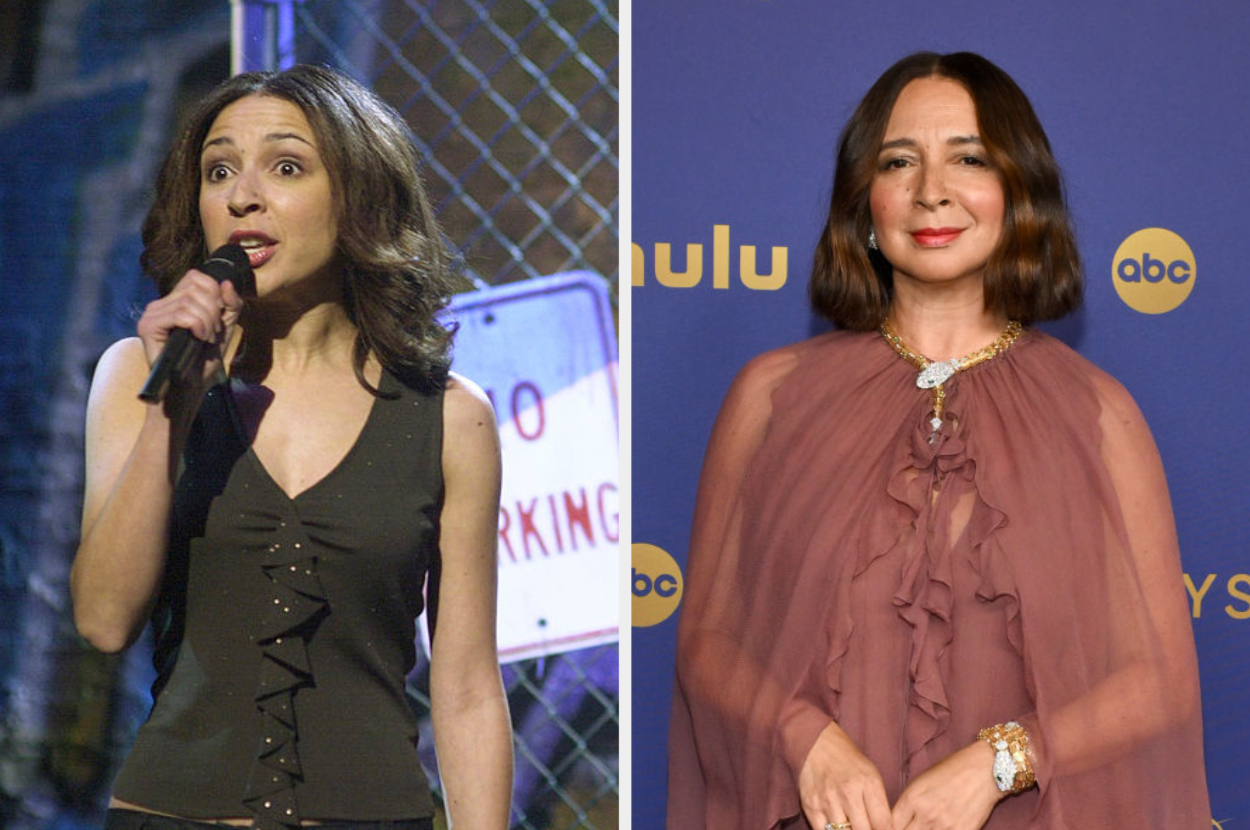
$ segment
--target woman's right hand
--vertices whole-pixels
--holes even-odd
[[[111,346],[98,361],[88,401],[82,535],[70,576],[75,623],[81,635],[99,650],[111,653],[124,649],[141,633],[162,584],[174,483],[186,433],[209,379],[221,366],[221,346],[228,342],[244,304],[233,286],[193,270],[185,275],[170,294],[148,304],[138,324],[139,338],[128,338]],[[175,382],[163,406],[151,406],[136,396],[175,328],[183,328],[207,344],[185,382]]]
[[[193,269],[183,276],[169,294],[148,304],[137,325],[137,332],[142,342],[149,367],[155,363],[168,341],[172,331],[178,328],[187,329],[196,339],[213,348],[201,348],[201,377],[207,379],[215,373],[220,363],[222,351],[229,340],[243,307],[243,301],[230,281],[219,283],[210,276]]]
[[[801,806],[812,830],[825,830],[827,824],[836,825],[849,822],[853,830],[893,830],[891,811],[881,776],[874,764],[865,756],[836,723],[830,723],[820,734],[805,760],[799,775],[798,784]]]

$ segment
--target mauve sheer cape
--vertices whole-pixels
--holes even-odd
[[[678,682],[670,727],[669,830],[767,830],[800,815],[796,781],[806,755],[824,726],[835,720],[879,768],[892,804],[910,779],[975,738],[979,728],[1013,719],[1025,724],[1034,743],[1038,787],[999,803],[986,828],[1209,828],[1196,659],[1170,504],[1158,451],[1131,397],[1118,383],[1054,338],[1029,329],[1008,352],[948,380],[947,421],[934,444],[928,443],[930,393],[915,386],[916,371],[877,334],[836,332],[755,358],[735,380],[713,430],[699,490],[678,639]]]

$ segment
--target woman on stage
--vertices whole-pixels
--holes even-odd
[[[144,228],[142,265],[161,290],[138,321],[138,336],[114,344],[99,362],[89,401],[83,535],[71,576],[76,626],[89,643],[108,653],[129,647],[151,618],[156,636],[154,706],[115,782],[107,827],[193,828],[222,823],[263,827],[432,829],[433,802],[416,754],[417,724],[404,692],[427,575],[433,636],[430,693],[445,804],[458,829],[507,827],[511,778],[510,726],[495,650],[495,535],[500,471],[494,414],[479,388],[448,371],[449,336],[433,318],[450,293],[448,259],[417,173],[418,159],[397,114],[359,84],[328,70],[301,65],[280,74],[242,74],[222,84],[197,108],[167,157]],[[199,340],[198,359],[157,404],[136,398],[152,366],[178,328]],[[231,242],[241,247],[255,276],[255,295],[245,296],[246,266],[221,284],[195,265]]]
[[[842,133],[827,224],[817,246],[810,289],[814,306],[840,330],[757,357],[738,375],[711,436],[698,497],[678,640],[678,686],[670,737],[670,829],[763,830],[784,826],[824,830],[1209,828],[1197,666],[1170,503],[1158,452],[1135,403],[1120,384],[1031,323],[1060,318],[1080,304],[1081,269],[1056,163],[1028,99],[1005,73],[979,55],[921,53],[897,62],[871,88]]]

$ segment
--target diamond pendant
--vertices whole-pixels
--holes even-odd
[[[918,373],[916,383],[917,387],[924,389],[930,389],[941,385],[960,369],[959,359],[955,358],[948,361],[930,363]]]

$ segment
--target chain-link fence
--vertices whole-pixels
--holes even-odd
[[[617,102],[618,32],[615,3],[585,0],[306,0],[296,7],[296,60],[332,64],[367,83],[403,115],[426,159],[425,180],[446,235],[463,253],[466,274],[480,287],[573,270],[587,270],[603,275],[614,289],[617,281]],[[504,666],[504,675],[514,722],[516,769],[512,825],[521,828],[616,828],[618,801],[618,648],[612,644]],[[428,713],[427,673],[423,668],[409,682],[417,707]]]
[[[465,253],[467,272],[480,282],[495,284],[576,269],[592,270],[614,281],[617,268],[617,92],[618,34],[614,3],[589,0],[308,0],[296,7],[296,55],[299,60],[328,62],[364,80],[406,118],[428,161],[426,179],[445,231]]]

